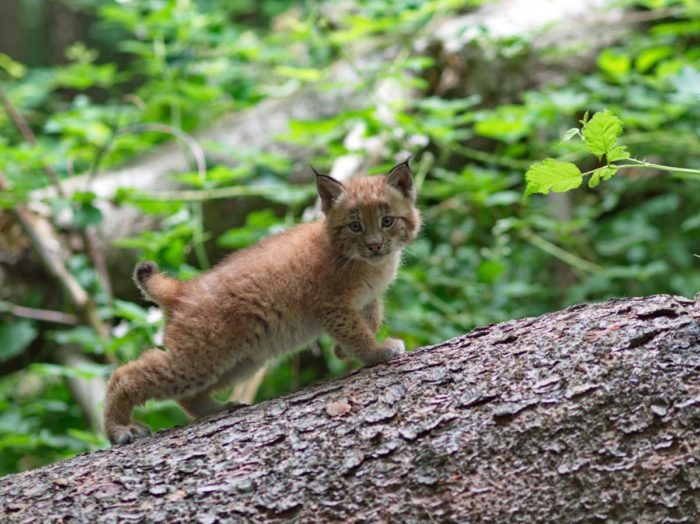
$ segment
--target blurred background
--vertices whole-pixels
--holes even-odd
[[[583,172],[598,165],[579,140],[561,141],[588,111],[612,110],[626,125],[621,141],[636,158],[679,167],[700,168],[700,3],[694,0],[483,0],[314,0],[0,0],[0,429],[0,475],[19,471],[107,445],[98,428],[105,381],[115,366],[160,343],[161,314],[139,297],[129,277],[136,261],[151,258],[173,275],[188,279],[219,261],[225,254],[318,214],[310,164],[341,179],[360,173],[378,174],[411,154],[426,227],[408,251],[399,278],[387,296],[386,332],[405,339],[410,348],[437,343],[485,324],[547,312],[580,302],[658,293],[691,295],[700,290],[700,180],[647,169],[625,170],[597,187],[524,198],[524,174],[530,165],[549,156],[577,163]],[[357,364],[336,360],[329,339],[321,338],[308,350],[270,365],[254,379],[220,395],[258,402],[345,372]],[[175,402],[149,403],[136,414],[155,429],[187,421]]]

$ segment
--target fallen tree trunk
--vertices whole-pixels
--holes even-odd
[[[650,522],[693,522],[700,513],[700,312],[696,303],[682,297],[654,296],[575,306],[561,312],[479,328],[461,337],[315,387],[157,434],[128,446],[85,454],[50,466],[0,479],[0,520],[21,522],[57,520],[159,522],[246,520],[441,522],[490,521],[527,522],[587,522],[599,520]]]

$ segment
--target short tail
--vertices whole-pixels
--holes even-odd
[[[146,298],[168,309],[175,305],[180,295],[182,282],[176,279],[170,277],[160,272],[157,264],[151,261],[147,261],[138,264],[135,269],[133,278],[135,283]]]

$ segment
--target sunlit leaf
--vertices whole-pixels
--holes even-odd
[[[598,186],[601,180],[607,180],[611,178],[616,174],[618,168],[611,166],[605,166],[595,170],[592,174],[588,182],[589,187],[593,188]]]
[[[585,143],[590,151],[600,159],[612,149],[616,144],[617,139],[622,132],[623,128],[621,120],[608,110],[596,113],[584,126],[582,130],[582,134]]]
[[[674,49],[668,46],[655,46],[641,51],[635,60],[635,69],[641,73],[646,73],[659,62],[665,58],[671,56],[675,53]]]
[[[601,69],[612,76],[617,77],[623,76],[629,72],[631,67],[631,60],[628,54],[610,49],[606,49],[599,55],[598,64]]]
[[[121,300],[114,300],[114,315],[118,317],[133,321],[135,320],[143,323],[147,322],[148,314],[148,310],[132,302]]]
[[[616,161],[630,158],[630,154],[626,146],[616,146],[606,153],[606,158],[609,164]]]
[[[323,78],[325,74],[323,70],[308,68],[296,68],[285,66],[280,66],[275,69],[276,74],[309,82],[317,81]]]
[[[537,193],[546,194],[551,191],[556,192],[565,192],[579,187],[582,182],[582,174],[575,164],[568,162],[563,162],[552,159],[547,159],[543,161],[532,165],[525,175],[527,184],[526,195]]]
[[[3,53],[0,53],[0,70],[4,70],[8,75],[14,78],[20,78],[25,75],[26,71],[25,66],[20,63],[15,61],[7,55]]]
[[[514,142],[520,139],[528,133],[532,128],[532,123],[528,117],[528,110],[525,106],[505,105],[492,112],[487,113],[478,121],[474,124],[474,131],[480,135],[509,142]]]

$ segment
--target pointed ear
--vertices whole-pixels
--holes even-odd
[[[399,191],[407,198],[413,201],[416,201],[416,191],[413,182],[412,172],[409,166],[409,159],[393,167],[386,176],[386,182]]]
[[[316,177],[317,190],[322,204],[322,210],[324,214],[329,211],[333,204],[345,189],[343,185],[340,182],[329,176],[319,173],[312,167],[312,169]]]

